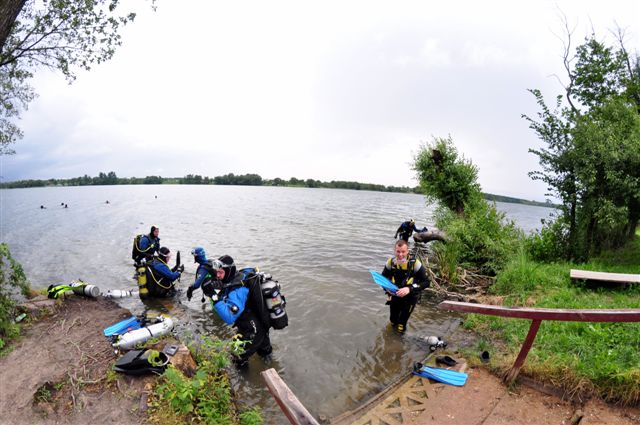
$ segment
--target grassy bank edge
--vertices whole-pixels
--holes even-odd
[[[627,405],[636,405],[640,403],[640,323],[600,323],[543,321],[535,341],[520,374],[563,388],[569,394],[596,395],[607,401]],[[614,285],[592,286],[569,279],[569,272],[571,268],[634,274],[640,273],[640,231],[636,231],[636,238],[621,249],[604,253],[585,264],[562,262],[550,264],[538,263],[530,260],[524,251],[519,252],[498,275],[488,298],[491,303],[512,306],[577,309],[605,309],[640,308],[640,285],[620,286]],[[492,354],[491,368],[502,373],[511,367],[519,351],[530,325],[529,320],[511,319],[471,314],[467,316],[464,326],[476,332],[483,340],[478,348],[489,349]]]

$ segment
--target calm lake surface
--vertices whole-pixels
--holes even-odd
[[[287,298],[288,328],[271,332],[275,360],[268,367],[255,355],[247,372],[233,372],[233,386],[245,404],[261,406],[267,423],[287,423],[258,374],[269,367],[275,368],[306,407],[314,414],[332,417],[354,407],[410,370],[411,364],[424,358],[426,348],[418,338],[429,335],[447,336],[458,324],[458,318],[435,309],[433,304],[422,301],[412,316],[407,334],[400,337],[387,327],[388,309],[385,296],[371,280],[368,269],[380,271],[393,249],[395,229],[407,218],[414,217],[419,227],[432,225],[432,210],[421,195],[326,189],[233,186],[147,185],[143,186],[96,186],[0,190],[0,240],[9,244],[13,255],[23,266],[34,288],[81,279],[96,285],[104,292],[108,289],[137,289],[130,255],[133,235],[149,232],[151,224],[160,227],[160,241],[174,252],[181,250],[185,271],[178,286],[184,288],[193,283],[196,266],[189,253],[193,246],[202,245],[210,258],[229,253],[239,267],[256,266],[278,279]],[[229,337],[234,331],[217,318],[208,303],[202,304],[199,291],[189,303],[183,293],[179,301],[154,306],[169,311],[178,323],[177,333]],[[496,204],[526,232],[540,227],[540,219],[548,217],[552,209],[514,204]],[[148,308],[136,297],[117,301],[137,315]]]

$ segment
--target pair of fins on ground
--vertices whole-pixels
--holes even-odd
[[[464,386],[467,380],[468,375],[464,373],[446,369],[426,366],[418,362],[414,364],[413,373],[417,375],[432,379],[436,381],[455,386]],[[398,289],[398,287],[380,273],[370,270],[374,282],[386,290],[393,294],[395,294]],[[450,362],[444,362],[450,365],[456,364],[454,360],[447,356],[443,358]]]

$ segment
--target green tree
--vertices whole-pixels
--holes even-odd
[[[453,282],[457,279],[457,269],[459,265],[478,270],[486,274],[495,275],[517,249],[521,235],[512,221],[507,221],[504,214],[497,211],[494,204],[489,204],[484,198],[477,180],[477,168],[468,160],[459,156],[451,138],[434,138],[431,143],[423,145],[415,156],[413,168],[417,175],[421,188],[429,203],[437,203],[435,215],[436,225],[448,234],[448,243],[436,246],[442,275]]]
[[[28,82],[37,66],[60,70],[70,83],[76,78],[74,69],[90,70],[92,66],[110,59],[121,44],[120,28],[135,19],[135,14],[131,13],[119,14],[119,0],[51,0],[40,2],[33,0],[5,0],[0,3],[0,154],[10,154],[15,152],[10,147],[22,136],[22,132],[15,122],[19,118],[21,111],[25,110],[35,94]]]
[[[627,52],[620,36],[620,48],[609,47],[592,36],[576,49],[575,57],[565,50],[565,63],[568,79],[564,95],[557,97],[554,110],[548,108],[539,90],[531,90],[541,110],[536,119],[523,115],[531,127],[548,146],[542,149],[530,149],[539,159],[542,170],[529,173],[531,177],[546,182],[551,193],[562,200],[561,212],[556,221],[547,223],[538,236],[541,246],[553,247],[546,250],[550,257],[559,253],[567,259],[584,260],[606,248],[619,246],[633,237],[640,218],[640,117],[640,75],[637,55],[633,59]]]
[[[440,202],[450,210],[460,215],[464,214],[465,207],[469,202],[476,201],[482,197],[479,184],[477,182],[477,168],[469,161],[459,157],[456,149],[451,138],[433,138],[431,145],[423,145],[414,159],[413,169],[417,174],[421,189],[430,202]]]

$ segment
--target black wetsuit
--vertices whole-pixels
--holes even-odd
[[[403,264],[395,264],[395,257],[391,257],[387,262],[381,274],[386,277],[394,283],[398,288],[409,287],[410,291],[405,297],[391,296],[390,305],[390,322],[400,333],[406,330],[407,323],[419,298],[421,291],[429,286],[429,280],[426,274],[426,270],[419,260],[415,259],[411,259]]]
[[[405,240],[403,241],[408,241],[411,236],[413,232],[418,232],[420,231],[416,228],[415,224],[410,221],[404,221],[397,230],[395,236],[393,237],[398,237],[398,234],[400,234],[400,239]]]

